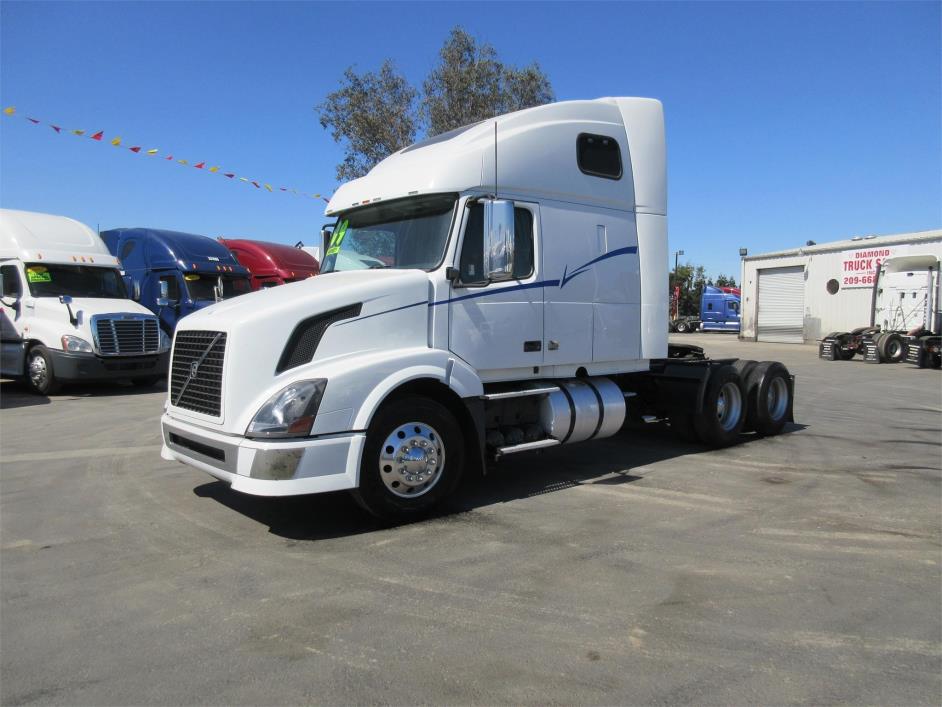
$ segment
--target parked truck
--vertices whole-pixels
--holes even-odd
[[[715,447],[734,444],[746,428],[762,435],[777,435],[792,416],[793,378],[781,363],[706,359],[695,346],[668,346],[666,158],[662,104],[650,99],[608,98],[555,103],[485,120],[401,149],[358,179],[339,187],[326,208],[333,227],[326,230],[321,276],[212,306],[181,321],[175,336],[168,401],[162,419],[163,457],[190,464],[248,494],[278,496],[349,490],[365,509],[388,520],[417,517],[451,494],[462,475],[513,455],[615,435],[626,421],[666,421],[685,436]]]
[[[933,254],[890,257],[879,264],[872,291],[870,324],[848,332],[831,332],[819,343],[819,357],[828,360],[850,360],[859,354],[868,363],[895,363],[907,361],[923,368],[940,368],[942,364],[942,309],[940,301],[940,258]]]
[[[171,335],[181,318],[218,301],[251,292],[251,285],[248,272],[222,244],[205,236],[173,231],[144,228],[120,228],[102,232],[101,236],[111,253],[118,257],[124,270],[126,284],[132,297],[156,314],[164,331]]]
[[[128,297],[116,259],[111,255],[98,235],[85,225],[66,217],[2,208],[0,215],[0,337],[0,375],[24,380],[36,394],[53,394],[65,383],[122,379],[138,385],[152,385],[167,372],[171,340],[160,330],[155,315]]]
[[[216,239],[232,253],[240,264],[246,267],[249,273],[252,290],[265,289],[315,276],[319,271],[319,263],[311,254],[299,248],[286,245],[255,240],[224,238]]]
[[[701,296],[699,316],[677,316],[670,322],[670,330],[679,333],[690,333],[696,331],[721,331],[740,332],[740,314],[741,292],[738,288],[706,285]]]

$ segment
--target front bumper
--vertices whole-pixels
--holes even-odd
[[[311,494],[357,488],[360,462],[365,434],[355,432],[316,438],[301,438],[278,441],[266,441],[218,433],[180,421],[164,414],[161,419],[163,443],[161,457],[167,460],[176,460],[199,469],[231,485],[234,490],[259,496],[282,496]]]
[[[75,353],[56,350],[49,350],[52,360],[53,371],[57,379],[72,382],[138,378],[167,375],[169,361],[169,351],[160,354],[129,356],[101,357],[88,353]]]

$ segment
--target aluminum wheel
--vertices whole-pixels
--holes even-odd
[[[40,353],[33,353],[30,358],[28,367],[30,380],[34,387],[39,390],[44,390],[48,384],[49,372],[45,358]]]
[[[722,429],[727,432],[735,429],[739,422],[742,414],[742,397],[740,387],[735,383],[731,381],[723,384],[717,397],[716,408],[716,413],[719,424]]]
[[[787,384],[784,378],[780,377],[775,377],[771,382],[768,388],[766,403],[770,419],[777,422],[782,419],[786,412],[788,405],[789,393]]]
[[[380,452],[379,465],[380,476],[385,486],[392,494],[404,498],[415,498],[428,492],[438,483],[445,461],[445,450],[441,437],[436,430],[421,422],[408,422],[397,427],[386,439]]]

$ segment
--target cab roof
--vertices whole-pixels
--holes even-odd
[[[211,238],[205,236],[177,231],[136,227],[113,229],[101,233],[102,237],[117,257],[121,257],[117,250],[119,239],[134,237],[140,238],[146,245],[148,265],[152,268],[168,267],[173,268],[181,265],[187,270],[194,264],[200,269],[215,270],[217,265],[233,266],[234,271],[244,275],[247,271],[238,262],[226,247]]]
[[[256,275],[276,274],[287,278],[294,277],[291,272],[298,272],[306,275],[319,272],[319,263],[312,255],[298,248],[282,244],[255,240],[219,237],[218,242],[235,253],[238,261]]]
[[[116,267],[118,262],[110,253],[100,237],[88,226],[68,217],[20,210],[0,209],[0,258],[18,258],[25,261],[41,260],[48,262]]]

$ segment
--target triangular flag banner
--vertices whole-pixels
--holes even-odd
[[[224,177],[225,176],[231,179],[235,177],[235,174],[233,173],[224,173]]]
[[[272,186],[266,183],[264,186],[269,192],[271,192],[273,191]]]
[[[15,107],[11,106],[4,109],[4,114],[10,116],[14,115],[16,111]]]
[[[27,119],[34,124],[39,124],[40,122],[39,120],[32,118],[28,117]]]
[[[54,125],[50,125],[50,127],[58,133],[61,133],[61,127]]]
[[[178,160],[178,164],[179,163],[183,165],[188,165],[188,164],[187,160],[181,159]]]
[[[111,144],[114,146],[120,146],[121,142],[121,138],[117,137],[111,140]]]
[[[220,167],[218,166],[212,166],[214,167],[210,167],[208,171],[214,173],[219,171]]]
[[[239,177],[239,180],[245,182],[249,182],[249,180],[247,178],[243,177]]]
[[[260,188],[259,182],[255,181],[250,182],[257,188]]]
[[[94,140],[101,141],[103,136],[103,131],[99,131],[99,132],[91,136],[89,137]]]
[[[154,155],[158,153],[158,149],[150,149],[146,151],[148,155]]]
[[[205,162],[201,162],[195,165],[194,164],[194,168],[200,169],[204,168]]]
[[[166,159],[167,160],[173,160],[173,155],[169,155]]]
[[[74,135],[80,136],[84,135],[85,131],[86,130],[80,130],[76,129],[71,131]]]
[[[139,146],[133,146],[135,147],[130,147],[129,150],[133,152],[138,153],[140,152],[142,148]]]

